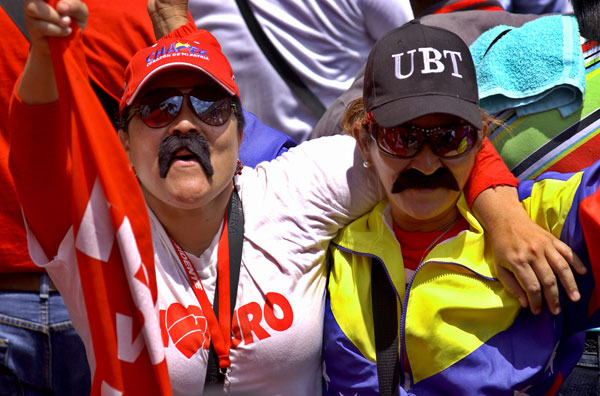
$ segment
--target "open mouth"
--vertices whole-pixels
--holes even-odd
[[[160,144],[158,153],[159,177],[165,178],[171,167],[175,166],[179,168],[191,168],[197,164],[199,164],[209,179],[213,176],[214,170],[210,161],[210,148],[205,138],[201,135],[189,135],[179,136],[173,135],[164,139]]]
[[[177,160],[184,161],[192,161],[199,162],[199,158],[196,155],[185,149],[181,150],[173,156],[171,163],[177,161]]]
[[[193,160],[198,161],[198,159],[196,155],[190,154],[188,155],[178,155],[174,157],[174,160],[191,161]]]

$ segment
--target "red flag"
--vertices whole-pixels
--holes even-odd
[[[67,38],[53,38],[49,40],[54,70],[61,103],[59,116],[61,129],[70,134],[72,161],[72,219],[78,267],[93,344],[93,357],[89,357],[93,376],[91,395],[171,395],[170,386],[160,331],[152,239],[146,205],[135,175],[116,133],[90,85],[81,34],[77,27],[73,25],[75,32]]]

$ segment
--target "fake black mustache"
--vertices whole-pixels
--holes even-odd
[[[161,178],[165,178],[176,155],[181,149],[186,149],[195,155],[208,178],[212,177],[214,170],[210,161],[210,155],[209,144],[204,136],[197,134],[190,134],[181,136],[173,135],[169,136],[162,141],[159,147],[158,153],[159,169],[159,174]]]
[[[394,193],[399,193],[410,188],[447,188],[451,190],[459,191],[458,184],[455,178],[447,168],[438,168],[432,175],[426,175],[419,171],[413,168],[406,171],[399,175],[392,187],[391,192]]]

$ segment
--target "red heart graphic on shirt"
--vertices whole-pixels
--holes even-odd
[[[179,303],[174,303],[169,306],[166,312],[166,323],[167,331],[172,341],[180,352],[189,359],[201,348],[208,349],[210,344],[210,340],[208,332],[208,325],[200,307],[191,305],[185,308]]]

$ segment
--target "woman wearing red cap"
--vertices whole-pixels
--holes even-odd
[[[378,180],[368,176],[370,170],[356,165],[355,141],[346,135],[308,142],[269,163],[242,170],[237,158],[243,131],[240,101],[232,70],[212,35],[187,25],[137,53],[128,65],[120,108],[123,124],[118,135],[137,177],[149,218],[154,263],[131,274],[116,274],[113,293],[126,303],[149,290],[150,309],[140,309],[144,320],[138,323],[122,312],[119,299],[108,294],[106,306],[85,293],[78,272],[83,249],[103,261],[107,231],[100,215],[107,205],[92,205],[105,192],[95,189],[90,200],[90,215],[82,221],[95,245],[78,237],[84,227],[69,221],[69,198],[60,193],[74,187],[62,166],[72,160],[68,149],[53,142],[61,133],[46,126],[53,123],[50,108],[57,103],[56,82],[51,71],[46,36],[67,36],[71,18],[85,22],[86,11],[77,0],[59,1],[57,11],[31,0],[28,19],[33,49],[15,94],[10,115],[13,134],[12,168],[20,193],[32,197],[52,187],[58,194],[38,203],[30,199],[23,210],[30,229],[31,252],[36,263],[47,268],[64,297],[75,325],[84,340],[94,376],[93,394],[140,394],[141,390],[161,394],[196,395],[204,393],[311,395],[321,393],[321,345],[326,277],[325,248],[340,228],[371,208],[384,194]],[[98,345],[95,340],[107,333],[114,334],[114,344]],[[129,261],[140,261],[129,249],[135,241],[122,247]],[[48,224],[40,213],[51,213],[56,221]],[[34,144],[43,139],[43,150]],[[92,322],[103,326],[94,329]]]

